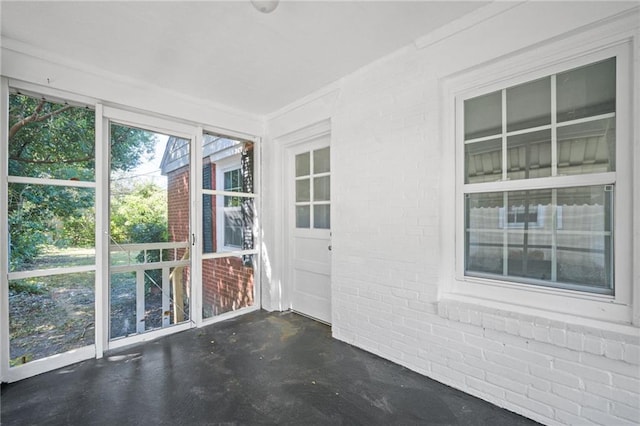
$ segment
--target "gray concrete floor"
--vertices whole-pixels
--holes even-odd
[[[446,386],[371,354],[331,338],[330,327],[292,313],[268,313],[261,311],[199,329],[191,330],[108,354],[104,359],[88,361],[1,387],[1,420],[3,425],[254,425],[261,424],[290,425],[533,425],[532,421]]]

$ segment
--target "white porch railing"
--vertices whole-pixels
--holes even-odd
[[[110,267],[111,273],[121,273],[136,272],[136,333],[143,333],[145,329],[145,274],[153,284],[162,291],[162,327],[168,327],[171,322],[171,304],[173,300],[173,313],[174,325],[184,321],[184,310],[182,276],[183,268],[190,265],[189,254],[189,242],[170,242],[162,243],[113,244],[109,247],[111,255],[124,252],[128,254],[125,263],[112,263]],[[162,282],[158,283],[146,272],[160,269],[162,272]],[[183,255],[180,260],[163,261],[164,258],[178,259],[178,249],[185,249]],[[154,260],[149,254],[154,251],[158,252],[158,260]],[[139,253],[143,253],[143,258],[139,260]],[[173,289],[173,298],[169,297]],[[173,273],[170,268],[174,268]]]

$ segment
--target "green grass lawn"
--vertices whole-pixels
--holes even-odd
[[[94,344],[95,294],[95,272],[84,272],[14,280],[9,282],[10,304],[10,350],[11,364],[16,365],[84,346]],[[43,248],[42,254],[28,264],[28,270],[62,268],[91,265],[95,264],[95,250],[91,248],[72,248],[60,249],[53,246]]]

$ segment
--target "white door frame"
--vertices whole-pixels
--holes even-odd
[[[282,213],[281,217],[283,249],[282,276],[283,283],[281,296],[282,300],[282,307],[286,309],[293,309],[293,293],[291,247],[292,231],[295,218],[291,216],[290,211],[292,192],[290,188],[291,183],[286,180],[293,165],[291,152],[298,146],[323,137],[330,137],[331,133],[331,123],[330,118],[322,121],[298,130],[277,139],[282,148],[281,155],[282,162],[281,179],[283,191],[282,198]]]

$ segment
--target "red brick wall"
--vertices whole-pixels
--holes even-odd
[[[242,258],[232,257],[203,260],[203,309],[205,318],[253,305],[254,271],[252,267],[243,266]]]
[[[189,167],[185,166],[168,174],[167,178],[169,242],[181,242],[190,241],[189,218]],[[188,300],[190,293],[190,272],[191,268],[187,267],[182,270],[184,288],[183,293],[184,298]],[[177,255],[174,259],[173,251],[170,251],[168,260],[178,260],[182,259],[185,253],[185,249],[177,249]],[[185,320],[191,317],[190,312],[185,308]],[[189,304],[185,303],[182,305],[186,308]]]
[[[189,227],[189,168],[186,166],[169,173],[167,177],[168,179],[168,215],[169,241],[174,242],[182,242],[189,241],[189,236],[190,232]],[[178,260],[182,257],[184,250],[182,249],[179,254]]]
[[[203,313],[205,318],[253,305],[254,272],[252,266],[244,266],[241,258],[231,257],[227,258],[203,260]],[[169,241],[189,241],[189,168],[185,166],[168,174],[168,213]],[[215,251],[216,243],[216,224],[215,199],[213,205],[213,214],[212,239]],[[211,187],[215,189],[215,165],[212,165],[212,178]],[[185,282],[189,282],[189,268],[185,268]],[[178,254],[178,260],[183,256],[185,250],[181,249]]]

